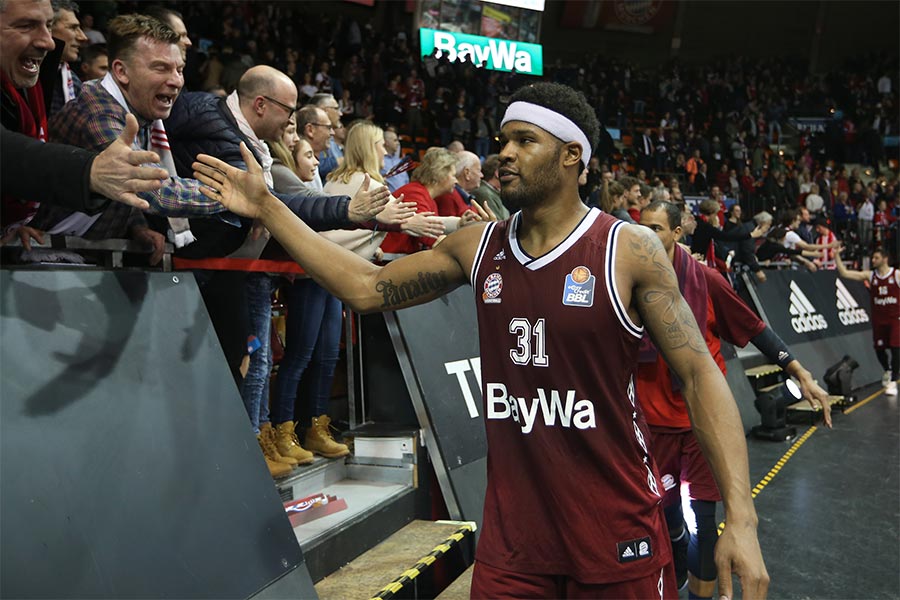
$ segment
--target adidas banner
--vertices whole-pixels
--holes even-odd
[[[789,344],[835,337],[871,329],[870,318],[869,294],[864,283],[839,279],[835,271],[821,271],[814,273],[802,271],[776,271],[767,273],[768,278],[765,284],[755,286],[763,308],[773,329]]]

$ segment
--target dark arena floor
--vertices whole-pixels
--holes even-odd
[[[897,396],[885,396],[879,384],[858,390],[859,401],[843,413],[835,412],[832,431],[820,426],[798,425],[797,436],[789,442],[779,443],[748,438],[751,484],[756,485],[756,506],[759,517],[759,537],[771,580],[768,598],[825,599],[900,598],[900,448],[898,404]]]

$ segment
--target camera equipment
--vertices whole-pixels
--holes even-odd
[[[754,436],[760,439],[775,441],[783,441],[793,438],[796,434],[796,428],[787,426],[786,421],[786,407],[800,400],[802,396],[800,389],[792,380],[788,379],[784,384],[773,390],[761,393],[756,399],[754,404],[761,416],[761,424],[755,427],[751,431]]]
[[[851,381],[853,371],[859,367],[859,363],[849,356],[845,355],[840,361],[826,370],[823,378],[827,386],[830,395],[839,395],[844,396],[844,404],[852,403],[856,399],[852,394],[852,385]]]

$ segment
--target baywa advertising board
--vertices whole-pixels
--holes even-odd
[[[542,46],[538,44],[423,28],[420,28],[420,44],[422,57],[433,56],[439,59],[445,57],[452,62],[468,62],[486,69],[539,76],[543,74]]]

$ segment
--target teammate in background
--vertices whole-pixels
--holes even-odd
[[[716,502],[720,500],[718,488],[693,432],[681,389],[681,382],[673,376],[667,363],[645,336],[639,360],[637,388],[651,434],[653,452],[661,473],[664,490],[663,504],[673,550],[677,584],[680,588],[687,582],[691,598],[711,598],[715,588],[716,568],[713,556],[717,538]],[[691,257],[678,243],[682,234],[682,212],[679,206],[666,201],[655,201],[641,211],[641,223],[656,233],[673,265],[680,288],[698,323],[704,323],[705,341],[717,365],[724,375],[726,371],[725,361],[721,354],[720,338],[741,348],[751,341],[766,357],[798,381],[803,397],[815,408],[817,404],[822,407],[825,425],[832,426],[827,392],[817,385],[812,376],[791,353],[784,343],[740,298],[721,274]],[[691,506],[696,518],[696,534],[687,530],[682,512],[681,482],[687,483]]]
[[[872,253],[871,262],[873,269],[860,271],[847,269],[841,258],[842,246],[838,245],[834,250],[834,254],[838,275],[842,278],[859,281],[868,281],[871,304],[873,341],[877,357],[884,370],[882,382],[886,395],[892,396],[897,395],[897,379],[900,375],[900,272],[895,268],[890,266],[886,252],[877,249]]]
[[[655,463],[648,452],[646,423],[633,389],[639,342],[645,327],[680,379],[698,439],[704,448],[724,499],[728,523],[716,549],[720,596],[732,597],[732,573],[740,575],[744,598],[764,597],[769,583],[756,534],[757,517],[751,500],[744,433],[732,395],[709,353],[659,240],[647,229],[626,224],[579,201],[577,180],[600,130],[593,110],[575,90],[553,82],[523,87],[512,96],[501,125],[500,179],[502,199],[514,214],[507,221],[471,225],[447,237],[441,245],[378,267],[318,236],[268,193],[251,153],[245,152],[249,174],[203,154],[194,165],[197,176],[212,189],[206,192],[238,213],[259,219],[314,279],[361,312],[387,311],[427,302],[469,282],[476,288],[489,471],[483,523],[472,584],[471,597],[677,597]]]

